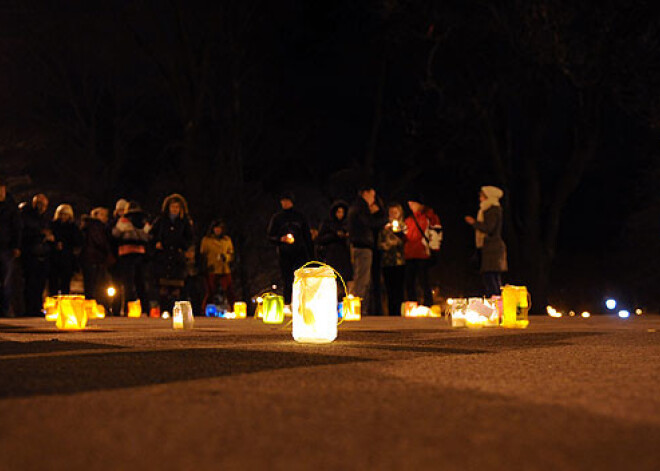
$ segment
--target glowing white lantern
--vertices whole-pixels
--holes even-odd
[[[555,309],[555,308],[549,305],[546,308],[546,310],[549,316],[555,318],[561,318],[563,314]]]
[[[173,325],[173,329],[192,329],[194,325],[194,318],[191,303],[188,301],[176,301],[174,306],[172,315]]]
[[[625,310],[620,310],[618,313],[618,317],[623,318],[628,318],[630,315],[629,311]]]
[[[350,294],[343,298],[342,310],[344,321],[357,321],[361,320],[361,298]]]
[[[605,304],[608,310],[613,310],[616,308],[617,304],[616,300],[611,298],[606,300]]]
[[[318,267],[303,267],[295,271],[292,300],[293,330],[293,339],[302,343],[329,343],[335,340],[337,336],[337,284],[334,270],[326,265]]]

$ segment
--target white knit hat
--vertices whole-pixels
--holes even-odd
[[[481,192],[483,192],[486,197],[490,200],[494,200],[499,201],[500,197],[501,199],[503,195],[503,190],[497,187],[493,186],[482,186],[481,188]]]

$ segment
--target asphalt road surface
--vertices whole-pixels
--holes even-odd
[[[660,316],[645,315],[626,320],[597,315],[589,319],[534,317],[527,330],[483,329],[452,329],[441,319],[368,318],[340,326],[338,340],[329,345],[305,345],[294,342],[289,328],[267,326],[255,320],[197,319],[194,331],[174,331],[166,320],[116,318],[96,321],[84,332],[59,332],[43,319],[0,319],[0,470],[264,470],[489,470],[660,470]]]

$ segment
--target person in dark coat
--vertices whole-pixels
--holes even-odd
[[[82,247],[82,234],[75,221],[72,207],[67,204],[62,204],[57,207],[54,218],[50,225],[50,229],[53,233],[54,241],[53,249],[50,254],[49,292],[52,297],[59,294],[69,294],[71,280],[78,267],[78,262],[77,258]]]
[[[137,202],[133,201],[127,204],[126,210],[112,229],[112,235],[116,244],[118,257],[116,273],[117,273],[123,289],[124,312],[127,312],[127,303],[133,301],[140,300],[141,307],[145,312],[150,303],[149,276],[147,258],[147,246],[149,239],[149,232],[150,228],[146,214]],[[113,305],[113,311],[115,315],[120,314]]]
[[[475,244],[480,257],[480,271],[482,275],[486,296],[500,295],[502,282],[501,274],[507,271],[507,249],[502,237],[503,213],[499,200],[503,197],[503,190],[493,186],[482,186],[479,194],[480,208],[476,219],[470,216],[465,216],[465,221],[475,229]]]
[[[174,301],[180,300],[186,277],[186,258],[185,254],[194,242],[193,226],[189,214],[186,200],[180,194],[172,194],[164,199],[161,214],[156,220],[151,231],[153,245],[155,249],[154,260],[154,271],[159,289],[160,305],[161,309],[171,311]]]
[[[370,307],[369,299],[371,280],[371,272],[373,260],[373,252],[375,248],[375,233],[387,223],[387,217],[382,209],[376,202],[376,190],[369,186],[360,188],[357,198],[350,207],[348,211],[348,218],[349,239],[351,246],[351,256],[353,264],[354,276],[352,294],[362,298],[362,314],[368,314]]]
[[[305,216],[294,208],[294,197],[292,193],[283,193],[280,198],[281,210],[273,215],[268,225],[267,232],[269,241],[277,246],[278,255],[284,290],[284,298],[287,305],[291,303],[292,291],[294,276],[294,271],[310,260],[313,254],[313,249],[310,228]]]
[[[110,282],[109,268],[112,263],[116,261],[114,257],[108,229],[109,212],[107,208],[99,207],[92,210],[89,217],[83,218],[82,228],[83,238],[83,246],[81,256],[81,262],[83,273],[85,295],[86,299],[94,299],[99,303],[109,307],[104,289]]]
[[[0,289],[0,316],[5,317],[9,315],[10,307],[13,294],[12,289],[14,282],[13,278],[15,265],[15,259],[20,256],[21,234],[21,222],[16,203],[11,195],[7,191],[6,183],[0,179]]]
[[[346,283],[352,281],[353,277],[353,270],[350,257],[350,248],[348,240],[349,235],[347,220],[348,204],[344,201],[339,200],[333,203],[330,209],[330,214],[329,218],[323,221],[320,227],[318,236],[316,240],[319,247],[319,252],[321,260],[328,264],[340,273]]]
[[[49,258],[54,240],[52,232],[49,228],[45,215],[49,202],[47,197],[43,194],[36,194],[30,204],[24,206],[21,211],[22,230],[21,245],[21,262],[25,281],[24,284],[25,316],[42,316],[43,295],[49,271]]]

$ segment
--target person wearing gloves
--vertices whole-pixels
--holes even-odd
[[[501,274],[507,271],[507,249],[502,237],[503,213],[500,203],[503,194],[502,190],[494,186],[482,186],[479,194],[480,206],[477,218],[466,216],[465,221],[475,229],[475,243],[480,260],[480,271],[482,275],[486,296],[499,295],[502,283]]]

